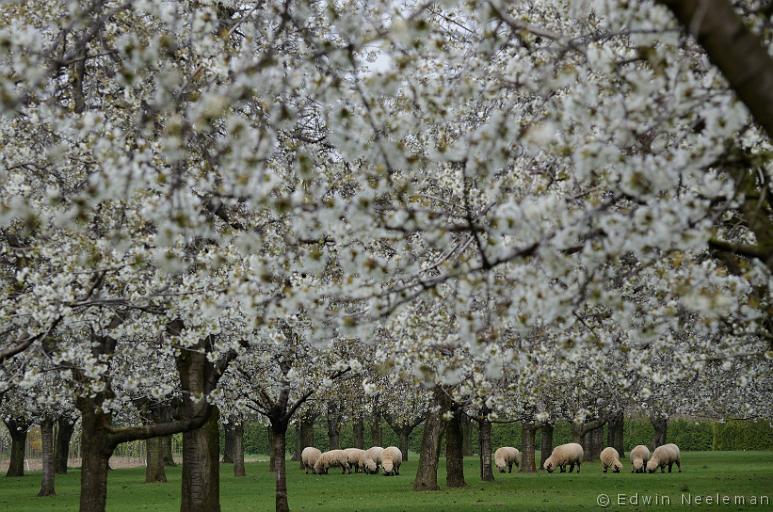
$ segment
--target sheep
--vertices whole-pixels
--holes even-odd
[[[320,450],[314,447],[305,447],[302,451],[301,456],[301,460],[303,464],[306,475],[311,469],[312,473],[316,473],[314,467],[318,459],[321,457],[322,453]]]
[[[673,464],[676,464],[680,473],[681,471],[681,466],[680,451],[677,445],[670,443],[657,447],[653,452],[651,457],[647,463],[646,468],[649,473],[654,473],[660,466],[661,473],[665,472],[665,466],[668,466],[669,473],[671,473]]]
[[[511,447],[499,447],[494,454],[494,461],[496,466],[500,473],[504,473],[506,468],[511,474],[513,465],[514,463],[516,467],[520,467],[521,458],[521,454],[518,449]]]
[[[550,456],[545,461],[543,465],[544,469],[551,473],[559,466],[561,473],[565,472],[565,466],[568,465],[570,466],[569,472],[571,473],[576,465],[579,473],[584,453],[582,446],[577,443],[567,443],[554,448]]]
[[[342,467],[342,475],[351,472],[347,457],[344,451],[339,449],[335,449],[322,453],[314,466],[315,473],[320,474],[327,474],[330,467],[337,466]]]
[[[614,473],[619,473],[622,468],[622,464],[619,459],[619,453],[615,448],[611,447],[606,447],[601,451],[600,455],[600,459],[602,464],[603,472],[606,473],[610,467]]]
[[[357,448],[348,448],[344,450],[347,457],[347,460],[350,466],[354,468],[355,472],[358,472],[365,467],[364,466],[365,450]]]
[[[390,446],[382,450],[381,460],[384,476],[399,475],[399,471],[402,461],[402,454],[398,447]]]
[[[374,474],[378,472],[378,468],[381,464],[382,460],[383,447],[371,447],[365,452],[364,465],[365,474],[366,473]]]
[[[650,452],[647,446],[643,445],[637,445],[631,450],[630,454],[630,458],[632,465],[632,472],[640,473],[644,473],[646,465],[650,457]]]

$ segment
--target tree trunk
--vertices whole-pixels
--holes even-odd
[[[177,465],[174,460],[172,446],[173,448],[173,436],[170,435],[162,437],[162,449],[163,459],[165,466],[172,467]]]
[[[449,488],[467,486],[464,477],[464,439],[462,411],[456,406],[452,419],[446,424],[446,483]]]
[[[593,461],[598,459],[603,448],[603,425],[594,429],[587,431],[583,437],[584,461]]]
[[[281,421],[272,422],[272,452],[275,462],[275,480],[276,484],[275,491],[275,496],[276,512],[289,512],[289,506],[286,479],[286,467],[285,460],[287,424]]]
[[[376,410],[373,414],[371,421],[370,429],[371,435],[371,446],[379,446],[383,447],[382,417],[380,411]]]
[[[274,434],[270,424],[267,427],[268,446],[269,456],[268,469],[270,472],[274,472],[276,467],[275,463],[274,440]]]
[[[41,434],[42,458],[42,477],[40,490],[38,496],[55,496],[55,474],[54,451],[54,421],[46,419],[40,424]]]
[[[444,426],[441,416],[450,408],[450,401],[445,391],[440,387],[436,387],[433,396],[433,403],[437,405],[438,410],[430,414],[425,421],[418,467],[413,489],[418,491],[429,490],[435,490],[439,488],[437,482],[437,473],[439,460],[440,440]]]
[[[480,472],[480,477],[482,481],[494,481],[493,463],[491,439],[492,425],[485,413],[478,421],[479,429],[479,450]]]
[[[105,421],[104,415],[95,413],[91,408],[93,404],[88,404],[86,408],[81,408],[82,417],[81,438],[81,472],[80,505],[79,512],[104,512],[106,507],[107,493],[107,481],[109,465],[109,459],[113,452],[113,448],[108,441],[106,436],[98,426]]]
[[[522,427],[522,461],[520,471],[530,473],[536,472],[536,459],[535,455],[536,441],[536,428],[534,424],[529,422],[523,422]]]
[[[399,447],[402,453],[403,458],[403,462],[408,461],[409,453],[410,440],[410,436],[412,429],[406,426],[401,429],[398,434],[399,440]]]
[[[71,439],[74,431],[74,427],[77,420],[66,416],[58,419],[58,429],[56,437],[55,456],[55,472],[59,474],[66,474],[68,467],[69,451]]]
[[[328,449],[330,450],[339,449],[340,419],[338,415],[338,411],[336,406],[332,405],[328,407],[327,417],[327,421],[329,445]]]
[[[650,420],[654,430],[654,434],[650,444],[650,450],[653,451],[659,446],[666,444],[668,422],[667,418],[650,416]]]
[[[244,448],[243,437],[244,431],[243,424],[235,424],[232,429],[233,437],[232,453],[234,466],[234,476],[238,477],[242,477],[246,476],[244,453]]]
[[[615,448],[618,452],[622,461],[624,458],[624,415],[623,411],[619,411],[612,415],[608,423],[608,436],[607,445]]]
[[[161,437],[151,438],[146,440],[146,466],[145,483],[163,483],[167,482],[167,478],[165,474],[165,468],[163,458],[163,441]]]
[[[544,463],[547,458],[551,455],[553,448],[553,440],[554,426],[551,424],[544,424],[541,428],[541,446],[540,469],[544,467]]]
[[[466,415],[462,415],[463,448],[463,456],[469,456],[473,455],[472,439],[473,429],[472,420]]]
[[[300,447],[300,451],[307,447],[314,446],[314,419],[301,418],[300,423],[299,429]],[[304,469],[303,463],[301,460],[300,464],[300,468]]]
[[[362,416],[357,416],[354,421],[353,426],[354,448],[365,449],[365,430],[364,421]]]
[[[14,419],[10,419],[4,421],[9,431],[11,438],[11,448],[9,465],[6,476],[11,477],[24,476],[24,467],[27,430],[31,423],[24,421],[18,421]]]
[[[224,448],[222,462],[225,463],[234,463],[234,439],[233,424],[229,422],[229,423],[224,424]]]
[[[215,409],[207,422],[201,428],[183,433],[183,456],[182,471],[181,512],[220,512],[219,497],[219,427],[218,422],[219,412]]]

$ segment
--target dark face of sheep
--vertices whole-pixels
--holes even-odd
[[[613,463],[612,469],[613,473],[619,473],[621,470],[621,465],[616,463],[614,465]]]
[[[545,470],[549,473],[551,473],[554,471],[554,467],[552,462],[549,462],[544,465]]]

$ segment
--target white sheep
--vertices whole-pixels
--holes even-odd
[[[632,465],[632,472],[640,473],[644,473],[646,465],[650,457],[650,452],[647,446],[643,445],[637,445],[631,450],[630,454],[630,458]]]
[[[395,475],[399,475],[399,471],[402,461],[402,453],[396,446],[391,446],[383,449],[381,456],[381,462],[383,470],[383,474],[386,476]]]
[[[512,466],[520,467],[521,459],[521,454],[517,448],[505,446],[507,447],[501,447],[496,450],[494,454],[494,462],[499,472],[504,473],[506,468],[510,472],[512,472]]]
[[[613,447],[607,447],[602,450],[600,454],[600,458],[602,465],[603,472],[605,473],[611,468],[614,473],[619,473],[622,468],[622,464],[619,459],[619,454],[617,450]]]
[[[354,468],[355,472],[358,472],[365,467],[364,466],[365,450],[357,448],[348,448],[344,450],[346,455],[349,466]]]
[[[327,474],[330,467],[334,467],[337,466],[342,468],[342,474],[350,473],[350,469],[347,456],[343,450],[335,449],[322,453],[314,466],[315,473],[320,474]]]
[[[582,446],[577,443],[569,443],[555,447],[550,456],[545,461],[543,465],[544,469],[551,473],[559,466],[561,473],[565,472],[565,466],[570,465],[569,471],[571,474],[576,464],[579,474],[584,452]]]
[[[677,465],[679,472],[681,472],[681,466],[680,451],[677,445],[670,443],[657,447],[654,451],[646,466],[648,472],[652,473],[656,471],[658,467],[661,469],[661,473],[665,472],[665,466],[668,466],[669,473],[671,473],[673,464]]]
[[[382,460],[382,455],[384,448],[375,446],[377,447],[372,447],[366,450],[364,462],[364,468],[366,473],[374,474],[378,472],[378,468],[381,464]]]
[[[314,447],[305,447],[302,451],[301,456],[301,460],[304,466],[305,472],[307,475],[310,469],[314,474],[315,472],[314,467],[318,459],[321,457],[322,453],[320,450]]]

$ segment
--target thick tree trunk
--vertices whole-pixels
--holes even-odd
[[[598,459],[603,448],[603,426],[585,432],[583,443],[582,443],[584,451],[584,461],[593,461]]]
[[[459,408],[455,408],[453,416],[446,426],[446,482],[448,487],[462,487],[467,486],[464,477],[464,438],[462,412]]]
[[[624,458],[624,415],[623,411],[619,411],[612,415],[608,423],[608,434],[607,445],[616,449],[620,455],[622,461]]]
[[[307,447],[314,446],[314,419],[301,418],[299,429],[299,441],[301,451]],[[302,460],[300,463],[300,468],[304,469]]]
[[[329,450],[339,449],[340,447],[339,441],[340,431],[340,416],[339,418],[337,407],[333,406],[329,406],[326,418],[327,422],[329,445]]]
[[[445,391],[438,386],[433,393],[433,402],[438,407],[437,411],[431,413],[425,421],[418,467],[416,477],[414,481],[414,491],[438,490],[437,477],[441,436],[444,428],[442,416],[450,407],[450,401]]]
[[[109,459],[114,449],[109,443],[105,435],[99,428],[99,424],[104,422],[104,416],[96,413],[91,409],[82,408],[81,449],[81,474],[80,505],[79,512],[105,512],[107,496],[107,481],[109,466]]]
[[[410,436],[412,429],[408,427],[404,427],[398,432],[399,442],[399,447],[402,453],[403,457],[403,462],[408,461],[409,453],[410,440]]]
[[[544,463],[546,459],[550,456],[553,449],[553,440],[554,426],[551,424],[544,424],[541,428],[541,446],[540,469],[544,468]]]
[[[223,425],[224,431],[224,446],[222,462],[225,463],[234,463],[234,455],[233,451],[234,447],[234,439],[233,424],[229,422]]]
[[[520,471],[531,473],[536,472],[536,458],[535,454],[536,444],[536,428],[534,424],[529,422],[523,422],[522,427],[522,461]]]
[[[654,434],[650,444],[650,450],[653,451],[659,446],[666,445],[668,420],[662,417],[649,417],[654,430]]]
[[[482,481],[494,481],[493,463],[491,437],[492,429],[492,425],[485,414],[478,420],[479,432],[479,450],[480,472],[480,477]]]
[[[45,420],[40,424],[41,434],[42,458],[42,477],[40,490],[38,496],[55,496],[55,490],[54,435],[54,420]]]
[[[276,512],[289,512],[289,506],[286,479],[285,450],[287,425],[282,422],[278,422],[272,425],[273,434],[272,437],[272,452],[275,462],[275,496]]]
[[[200,428],[183,434],[183,456],[182,471],[181,512],[220,512],[219,497],[219,430],[218,421],[219,415],[216,408],[207,422]]]
[[[9,465],[6,476],[11,477],[16,477],[24,475],[25,450],[26,446],[27,433],[30,423],[10,419],[4,421],[9,431],[11,438],[11,448]]]
[[[373,414],[370,425],[371,441],[371,446],[379,446],[383,447],[382,417],[380,411],[376,410]]]
[[[472,420],[466,415],[462,415],[463,448],[463,456],[469,456],[473,455],[473,444],[472,440],[473,434],[473,429]]]
[[[238,477],[242,477],[246,476],[244,446],[243,440],[244,432],[243,424],[235,424],[232,429],[233,435],[232,453],[234,466],[234,476]]]
[[[163,441],[161,437],[151,438],[146,440],[146,466],[145,483],[164,483],[168,481],[165,473],[165,467],[163,459]]]
[[[74,431],[74,427],[77,420],[66,416],[58,419],[57,425],[58,427],[55,444],[55,472],[59,474],[67,474],[70,443]]]
[[[357,416],[354,421],[353,426],[353,439],[355,448],[364,449],[365,447],[365,430],[364,421],[362,416]]]
[[[172,447],[173,447],[173,436],[170,435],[162,437],[162,449],[163,459],[165,466],[172,467],[177,465],[174,459]]]

